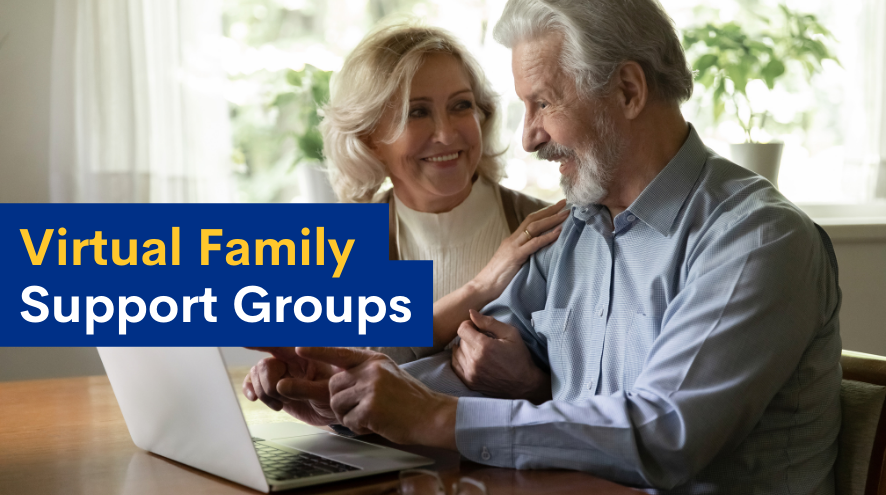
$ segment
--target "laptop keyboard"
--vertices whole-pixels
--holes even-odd
[[[359,470],[359,468],[316,455],[304,452],[294,453],[260,443],[261,439],[253,438],[255,449],[258,454],[263,471],[270,478],[278,480],[287,480]]]

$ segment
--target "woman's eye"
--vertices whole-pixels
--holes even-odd
[[[473,108],[473,102],[472,102],[468,100],[464,100],[456,104],[455,109],[458,110],[467,110]]]
[[[424,108],[420,108],[416,109],[410,110],[408,114],[409,118],[421,118],[427,116],[427,112]]]

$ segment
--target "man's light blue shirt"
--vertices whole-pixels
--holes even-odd
[[[841,344],[838,327],[839,294],[834,253],[823,231],[765,180],[709,151],[692,128],[680,151],[627,210],[612,219],[603,206],[574,207],[557,242],[534,255],[499,298],[482,311],[519,329],[536,362],[550,369],[554,399],[538,406],[524,400],[491,399],[467,392],[444,359],[432,357],[405,367],[433,388],[459,395],[456,430],[457,448],[469,460],[502,467],[575,469],[634,486],[672,489],[678,493],[831,493],[840,421]]]

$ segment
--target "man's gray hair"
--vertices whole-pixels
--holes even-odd
[[[652,96],[665,101],[681,103],[692,97],[693,77],[672,21],[657,0],[509,0],[494,30],[495,40],[509,48],[523,41],[531,40],[552,32],[562,33],[564,41],[561,62],[566,73],[574,76],[580,95],[597,96],[605,93],[612,76],[624,62],[634,61],[642,67]]]

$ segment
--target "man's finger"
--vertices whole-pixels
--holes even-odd
[[[248,373],[245,378],[242,386],[242,390],[245,396],[248,400],[253,401],[258,400]]]
[[[296,347],[296,353],[302,358],[314,360],[333,365],[343,369],[349,369],[359,365],[376,355],[378,353],[357,349],[329,347]]]
[[[277,399],[278,395],[276,389],[276,384],[286,373],[287,368],[284,362],[276,358],[263,358],[255,367],[262,386],[265,393],[269,396]]]
[[[472,366],[472,363],[477,361],[480,356],[481,350],[494,341],[494,337],[490,337],[483,334],[483,332],[471,329],[466,324],[463,332],[460,328],[460,335],[463,334],[469,335],[467,339],[463,338],[460,346],[458,359],[463,371]]]
[[[460,345],[454,349],[452,354],[451,365],[456,375],[457,375],[464,383],[466,379],[464,375],[464,370],[462,366],[461,362],[463,358],[463,352]]]
[[[488,338],[487,336],[483,335],[479,329],[472,322],[466,321],[459,326],[457,333],[464,343],[469,345],[477,343],[479,339]]]
[[[501,322],[490,316],[483,315],[476,311],[470,308],[469,313],[471,320],[476,326],[478,330],[490,333],[494,336],[493,338],[512,340],[512,339],[517,331],[514,327]]]
[[[343,423],[344,417],[355,407],[359,404],[362,397],[362,394],[353,387],[342,390],[341,392],[334,394],[330,397],[330,407],[336,416],[338,421]]]
[[[287,398],[295,400],[310,400],[324,403],[328,401],[329,395],[328,380],[307,380],[300,378],[284,378],[277,382],[276,391],[281,395]]]
[[[255,395],[257,399],[261,399],[264,395],[264,393],[261,386],[261,382],[258,373],[257,367],[253,366],[250,370],[249,375],[249,380],[252,386],[252,390]]]
[[[356,405],[358,406],[352,408],[344,417],[340,418],[341,424],[347,427],[357,434],[362,435],[373,433],[375,433],[364,424],[367,423],[366,418],[367,414],[366,407],[360,404]]]
[[[258,370],[256,365],[250,371],[250,380],[253,386],[253,390],[258,400],[259,400],[275,411],[280,411],[283,407],[282,402],[267,394],[262,385],[261,373]]]
[[[330,378],[328,382],[328,386],[330,397],[344,390],[353,386],[357,382],[358,378],[356,374],[345,371],[343,372],[337,373]]]
[[[289,361],[297,357],[294,347],[244,347],[247,349],[270,353],[272,355],[277,358],[285,361]]]

